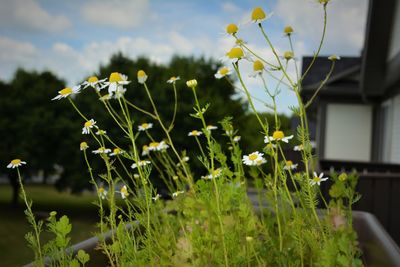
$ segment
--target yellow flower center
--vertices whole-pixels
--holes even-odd
[[[198,131],[196,130],[194,130],[190,133],[195,136],[198,135]]]
[[[229,24],[226,28],[226,32],[229,34],[235,34],[238,30],[238,29],[237,25],[232,23],[233,24]]]
[[[261,7],[257,7],[253,9],[252,13],[251,18],[253,21],[262,20],[266,18],[266,14],[265,13]]]
[[[89,77],[87,81],[90,83],[93,83],[98,81],[98,78],[96,76],[93,76]]]
[[[15,159],[11,161],[11,164],[15,166],[15,165],[19,165],[21,162],[21,160],[19,159]]]
[[[114,154],[119,154],[121,151],[122,150],[118,148],[114,148],[113,151]]]
[[[195,88],[197,85],[197,80],[195,79],[194,79],[187,81],[186,84],[189,88]]]
[[[266,146],[267,149],[271,149],[274,148],[273,144],[272,143],[268,143]]]
[[[222,75],[224,76],[228,74],[229,70],[229,68],[227,67],[222,67],[218,72]]]
[[[126,196],[130,195],[129,194],[126,187],[125,186],[121,188],[121,193],[122,193]]]
[[[122,81],[122,77],[121,77],[120,73],[116,72],[112,72],[114,73],[111,73],[109,78],[109,82],[118,82]]]
[[[288,35],[291,35],[289,34],[293,33],[293,28],[290,26],[286,26],[284,29],[284,33]]]
[[[217,169],[213,171],[212,174],[213,177],[218,176],[220,175],[221,171],[221,169]]]
[[[254,154],[250,154],[248,158],[250,159],[248,160],[255,161],[258,157],[258,155],[253,153]]]
[[[264,69],[264,65],[263,64],[260,60],[256,60],[255,62],[254,60],[253,66],[253,70],[256,71],[262,71]]]
[[[321,180],[322,179],[317,176],[314,176],[313,181],[316,183],[320,182]]]
[[[226,55],[231,59],[237,58],[239,59],[243,57],[244,55],[243,51],[242,49],[238,47],[235,47],[231,49]]]
[[[68,95],[72,93],[73,92],[72,88],[66,87],[68,88],[65,88],[60,91],[59,90],[59,94],[65,96],[63,95]]]
[[[87,121],[83,124],[85,125],[83,126],[87,128],[92,126],[93,124],[93,122],[91,121]]]
[[[283,57],[287,60],[289,60],[294,57],[294,56],[293,52],[289,51],[288,51],[284,52],[284,53]]]
[[[144,123],[140,126],[145,129],[149,127],[148,123]]]
[[[273,138],[276,140],[282,140],[280,139],[284,138],[284,133],[281,131],[275,131],[273,134]]]
[[[140,78],[142,78],[146,76],[146,74],[143,70],[139,70],[137,73],[137,77]]]
[[[172,81],[176,81],[177,78],[174,76],[173,76],[169,79]]]
[[[86,142],[81,142],[80,145],[80,149],[83,150],[88,148],[88,146]]]
[[[152,148],[155,148],[159,146],[159,142],[152,142],[148,145]]]
[[[291,167],[293,164],[294,163],[290,160],[287,160],[286,162],[286,166]]]
[[[103,187],[99,187],[98,189],[98,193],[101,194],[105,191]]]

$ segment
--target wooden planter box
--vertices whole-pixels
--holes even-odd
[[[353,211],[353,222],[354,228],[358,235],[360,246],[363,252],[363,261],[366,267],[372,266],[387,267],[400,267],[400,250],[397,244],[392,239],[372,213],[357,211]],[[95,249],[99,241],[99,237],[93,237],[72,246],[69,250],[72,250],[75,254],[78,250],[82,249],[91,255],[91,259],[87,266],[106,266],[107,258],[103,255],[101,251]],[[109,241],[113,233],[111,231],[105,234],[104,238]],[[27,267],[33,267],[32,263],[25,265]]]

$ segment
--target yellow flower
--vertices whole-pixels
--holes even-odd
[[[88,146],[87,142],[81,142],[80,145],[80,150],[83,151],[87,149],[88,148],[90,147]]]
[[[139,70],[137,73],[137,78],[139,83],[144,84],[146,81],[148,77],[144,71],[143,70]]]
[[[334,62],[335,61],[340,60],[340,57],[336,55],[332,55],[328,57],[328,59]]]
[[[238,47],[235,47],[230,50],[230,51],[226,53],[226,55],[229,59],[238,60],[244,57],[244,53],[242,49]]]
[[[84,127],[82,129],[82,134],[88,134],[90,133],[90,129],[93,129],[91,128],[96,127],[97,129],[96,123],[97,122],[92,119],[91,118],[88,122],[87,120],[84,124]]]
[[[110,153],[110,156],[115,156],[125,153],[125,151],[119,148],[114,148],[112,153]]]
[[[125,90],[123,86],[128,84],[131,82],[127,80],[129,78],[125,75],[117,72],[114,72],[110,74],[108,82],[104,82],[104,85],[101,87],[104,88],[108,86],[108,93],[110,97],[110,98],[115,95],[113,94],[118,94],[117,97],[119,97],[123,92],[124,94]]]
[[[187,87],[192,88],[194,89],[197,85],[197,80],[195,79],[193,79],[186,82]]]
[[[260,23],[262,21],[266,19],[266,15],[262,8],[261,7],[257,7],[253,9],[251,16],[251,20],[256,23]]]
[[[17,168],[23,165],[24,164],[26,164],[26,162],[21,160],[22,159],[13,159],[7,166],[7,168]]]
[[[119,192],[121,195],[122,199],[126,199],[129,195],[128,189],[127,188],[125,184],[120,190]]]
[[[188,136],[198,136],[202,135],[202,132],[195,130],[194,130],[190,132],[189,131]]]
[[[291,51],[285,51],[283,55],[283,57],[287,60],[289,60],[293,58],[294,56],[293,52]]]
[[[237,34],[238,29],[237,25],[232,23],[230,24],[226,27],[226,32],[231,35],[235,34],[236,32]]]
[[[57,96],[51,99],[52,100],[59,100],[63,98],[66,98],[71,95],[76,94],[80,92],[80,86],[75,86],[71,88],[69,87],[67,87],[59,91]]]
[[[253,73],[249,75],[253,77],[254,77],[258,75],[261,75],[264,69],[264,64],[259,60],[255,60],[253,63]]]
[[[293,29],[291,26],[286,26],[284,29],[284,34],[289,36],[290,35],[292,34],[294,30]]]
[[[297,168],[298,164],[294,164],[291,160],[287,160],[285,166],[282,168],[285,170],[293,170]]]
[[[242,160],[245,165],[252,166],[258,166],[263,164],[267,162],[266,161],[263,157],[264,154],[257,151],[254,152],[248,155],[243,156],[243,158]]]
[[[318,184],[316,185],[320,185],[321,182],[328,180],[328,177],[323,177],[324,175],[324,173],[320,173],[320,175],[316,175],[318,174],[315,172],[313,173],[313,177],[310,181],[310,185],[313,185],[311,186]]]
[[[105,187],[100,186],[97,191],[98,194],[101,199],[105,199],[107,195],[108,192],[106,192],[108,191],[103,188]]]
[[[278,130],[279,131],[274,131],[273,135],[271,136],[265,136],[264,142],[267,143],[269,143],[273,141],[282,141],[286,143],[288,143],[291,138],[292,140],[293,136],[293,135],[285,137],[284,133],[282,131]]]
[[[167,79],[167,83],[175,84],[177,80],[180,80],[180,78],[178,75],[177,77],[173,76],[168,80]]]
[[[218,70],[216,74],[214,74],[215,78],[220,79],[232,73],[231,69],[229,67],[223,66],[225,67],[222,67]]]
[[[84,88],[84,89],[90,86],[94,88],[97,91],[99,91],[104,88],[103,82],[104,83],[106,79],[99,80],[96,76],[92,76],[87,79],[87,80],[82,83],[82,85]]]
[[[142,123],[142,124],[138,126],[138,130],[141,131],[145,131],[152,128],[153,126],[153,124],[151,123]]]

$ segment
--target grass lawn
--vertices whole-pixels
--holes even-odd
[[[60,193],[51,186],[35,185],[27,185],[26,190],[29,197],[33,199],[33,210],[43,212],[57,211],[58,215],[67,215],[70,219],[72,223],[71,244],[76,243],[92,236],[96,230],[95,225],[98,219],[97,212],[97,208],[92,203],[96,198],[94,194],[86,193],[78,196],[67,193]],[[24,238],[24,236],[30,229],[23,212],[25,208],[21,201],[20,207],[16,209],[10,207],[9,203],[11,198],[11,187],[7,185],[0,185],[0,266],[9,267],[20,266],[28,263],[32,261],[33,255]],[[49,233],[43,232],[43,238],[46,239],[52,238]]]

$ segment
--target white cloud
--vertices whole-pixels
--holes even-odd
[[[61,15],[57,15],[51,14],[41,7],[38,3],[33,0],[15,0],[11,1],[2,1],[0,12],[0,23],[1,27],[13,27],[13,29],[34,30],[49,32],[59,32],[64,30],[70,27],[71,23],[65,16]]]
[[[97,0],[93,0],[85,3],[82,7],[81,13],[84,19],[91,23],[98,25],[102,25],[125,29],[129,28],[133,28],[141,25],[148,16],[149,10],[149,0],[132,0],[128,1],[116,0],[111,1]]]
[[[328,16],[327,33],[325,41],[324,50],[327,54],[335,53],[345,55],[359,55],[361,51],[364,39],[367,14],[368,0],[343,0],[341,1],[332,1],[327,5]],[[323,26],[323,10],[321,5],[313,1],[299,0],[278,0],[274,10],[276,15],[280,17],[286,23],[292,25],[299,36],[294,37],[313,42],[315,47],[317,46]],[[309,54],[316,48],[307,50]]]
[[[236,13],[240,11],[241,11],[241,9],[233,3],[231,2],[223,2],[221,5],[222,11],[225,13]]]

